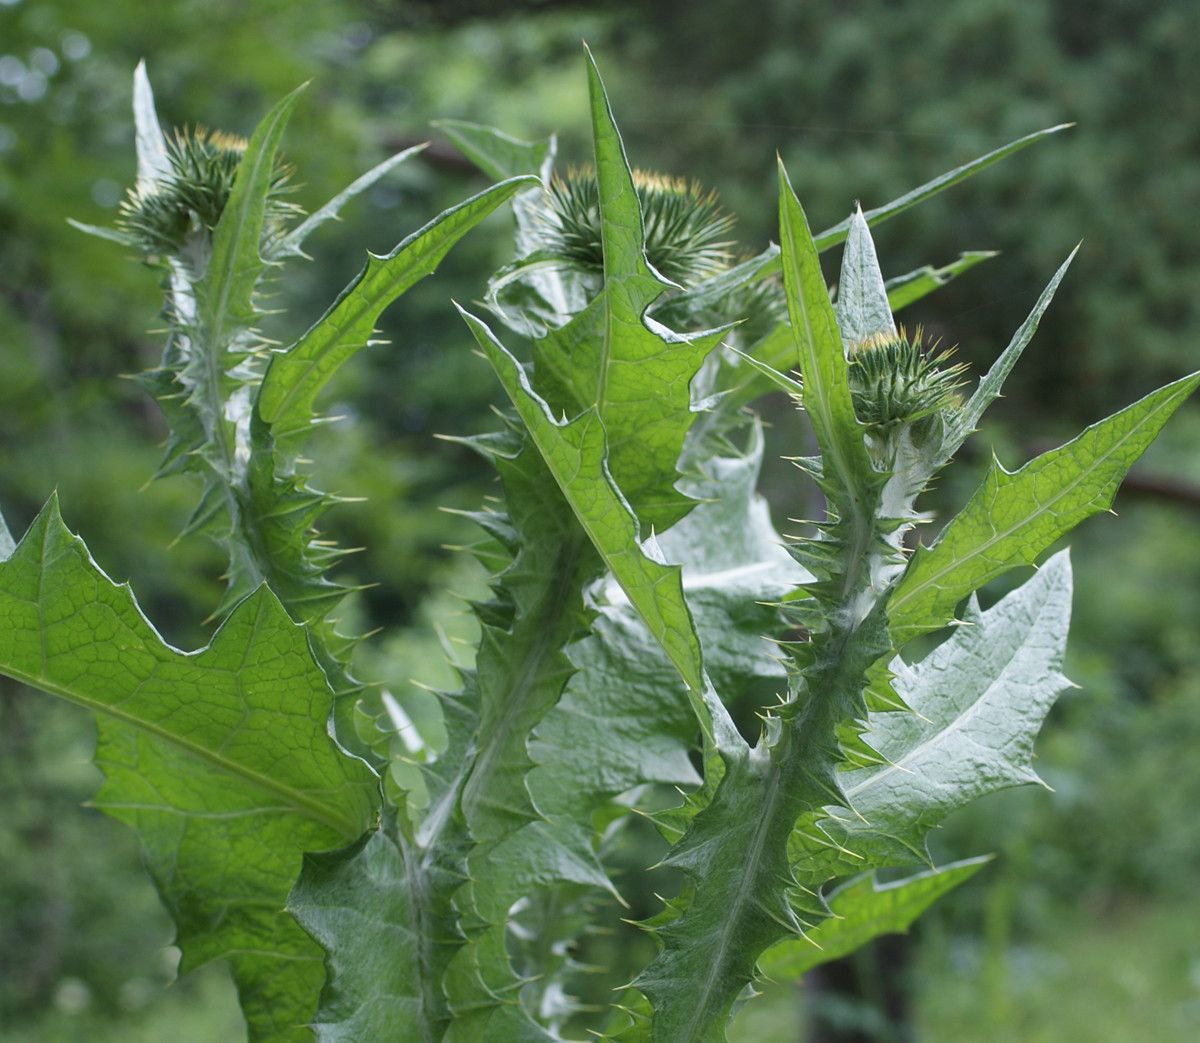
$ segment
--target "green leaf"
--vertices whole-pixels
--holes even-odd
[[[604,257],[604,285],[599,295],[571,323],[534,343],[535,386],[553,409],[573,416],[593,408],[605,427],[607,467],[621,492],[643,525],[661,532],[687,513],[693,502],[673,488],[684,439],[694,419],[689,386],[704,359],[722,338],[721,331],[693,336],[677,335],[646,315],[647,309],[672,285],[651,269],[645,257],[643,224],[640,205],[622,143],[599,74],[589,54],[588,71]]]
[[[380,313],[401,294],[433,271],[456,242],[521,188],[537,182],[530,177],[518,177],[494,186],[448,210],[402,241],[388,256],[369,255],[367,266],[346,288],[329,310],[291,347],[273,355],[259,393],[257,408],[261,418],[271,425],[276,442],[286,442],[305,432],[313,423],[312,414],[316,396],[340,366],[367,344]]]
[[[842,773],[847,808],[827,808],[801,819],[791,840],[791,859],[800,885],[815,891],[831,878],[873,868],[929,861],[925,836],[952,812],[995,790],[1040,781],[1032,764],[1034,739],[1054,701],[1071,684],[1061,673],[1071,606],[1071,571],[1066,551],[1050,558],[1034,576],[983,614],[973,603],[964,624],[915,667],[894,660],[895,689],[913,712],[872,713],[862,738],[880,755],[882,764]]]
[[[611,889],[590,845],[590,832],[547,821],[534,806],[525,781],[534,764],[527,750],[530,733],[556,704],[575,668],[563,651],[589,629],[582,588],[600,572],[601,563],[534,447],[528,443],[510,455],[501,441],[482,444],[500,472],[505,494],[503,539],[512,559],[494,580],[495,601],[479,609],[483,637],[462,691],[444,699],[450,743],[424,772],[431,802],[421,820],[362,850],[316,860],[307,867],[293,910],[330,950],[331,979],[317,1019],[330,1038],[470,1040],[474,1043],[546,1038],[523,1006],[515,1002],[526,979],[512,968],[505,941],[511,907],[535,891],[562,882]],[[344,929],[336,911],[346,905],[337,892],[351,888],[361,908],[384,908],[383,921],[366,932]],[[374,982],[376,953],[399,923],[404,925],[406,944],[383,984]],[[405,1009],[415,1012],[398,1024],[394,1017]]]
[[[587,296],[577,275],[562,269],[561,260],[547,261],[540,246],[544,239],[545,205],[543,188],[536,186],[518,194],[512,202],[515,221],[515,260],[502,267],[489,281],[486,300],[500,318],[520,335],[532,338],[544,336],[547,330],[560,327],[587,304]],[[432,124],[443,130],[464,155],[491,178],[502,178],[534,173],[547,183],[552,173],[556,151],[556,137],[536,142],[522,141],[493,128],[457,120],[439,120]]]
[[[1057,271],[1040,296],[1033,309],[1001,355],[984,376],[969,400],[952,421],[944,438],[940,458],[943,463],[949,458],[974,430],[989,405],[1000,395],[1003,383],[1037,330],[1041,317],[1049,306],[1058,287],[1079,250],[1077,245]]]
[[[552,474],[587,534],[631,602],[684,681],[703,731],[722,748],[738,749],[745,745],[706,677],[699,641],[682,591],[680,567],[653,560],[643,546],[636,518],[610,475],[607,463],[604,425],[594,407],[566,423],[556,422],[546,402],[533,391],[525,371],[481,320],[459,308],[462,315],[499,378]]]
[[[865,211],[863,215],[868,225],[874,226],[935,195],[1034,143],[1073,126],[1071,122],[1040,130],[1024,136],[941,175],[911,190],[882,206]],[[848,218],[815,236],[816,249],[823,251],[845,240],[850,230],[852,218]]]
[[[142,615],[127,586],[117,586],[94,564],[82,542],[65,528],[52,498],[0,570],[0,672],[94,712],[98,722],[97,764],[106,777],[95,803],[107,813],[131,825],[140,835],[148,867],[177,926],[184,970],[214,959],[229,959],[254,1041],[269,1043],[310,1039],[306,1028],[322,976],[319,950],[284,912],[284,902],[300,868],[302,853],[342,846],[371,827],[376,781],[367,766],[340,753],[326,731],[332,698],[326,679],[314,661],[303,629],[292,622],[266,587],[241,602],[204,649],[188,655],[166,645]]]
[[[862,432],[852,403],[844,348],[807,220],[780,161],[779,166],[780,191],[779,202],[782,261],[790,322],[803,384],[803,405],[821,450],[825,477],[831,484],[831,493],[848,514],[861,515],[871,501],[874,479]]]
[[[328,980],[311,1028],[319,1043],[439,1043],[448,1019],[440,984],[441,972],[460,940],[453,928],[446,899],[458,877],[445,866],[432,865],[417,869],[415,854],[385,830],[379,830],[347,851],[305,856],[303,873],[288,899],[288,909],[325,951]],[[435,884],[429,891],[412,887],[415,879]]]
[[[991,855],[952,863],[902,879],[879,885],[873,873],[864,873],[834,890],[828,897],[830,916],[806,932],[805,939],[783,941],[767,951],[759,961],[759,971],[765,978],[777,980],[796,980],[816,966],[847,956],[872,940],[885,934],[902,933],[939,898],[972,877],[991,860]]]
[[[677,674],[618,586],[608,580],[593,592],[598,605],[590,634],[566,650],[575,671],[558,702],[534,729],[527,749],[534,766],[524,780],[539,819],[471,857],[470,911],[499,927],[518,897],[523,909],[546,903],[562,911],[558,919],[537,924],[538,935],[515,954],[517,973],[527,982],[521,994],[538,1008],[569,1010],[569,947],[579,927],[567,911],[582,906],[596,889],[613,890],[606,880],[587,880],[594,816],[618,795],[650,783],[694,787],[700,782],[688,758],[697,732],[695,718],[680,694]],[[663,551],[685,559],[684,582],[704,646],[705,660],[727,696],[736,697],[751,684],[779,685],[783,670],[763,636],[779,626],[778,612],[761,603],[788,590],[800,571],[779,545],[762,500],[753,493],[763,447],[757,424],[743,455],[706,460],[704,477],[688,481],[687,491],[701,500],[696,509],[661,538]],[[516,1011],[493,1007],[487,1029],[508,1031],[498,1039],[517,1038]],[[468,1010],[450,1038],[484,1039],[478,1006]],[[480,946],[456,959],[475,981],[486,980]],[[501,989],[494,969],[490,976],[493,993]]]
[[[310,215],[273,245],[271,253],[273,259],[291,256],[303,256],[302,245],[309,235],[322,225],[338,218],[342,209],[346,204],[371,187],[402,163],[425,150],[428,144],[420,144],[401,151],[387,158],[357,178],[347,187]]]
[[[874,244],[860,206],[852,216],[838,284],[836,319],[841,336],[846,345],[852,346],[877,335],[896,332],[887,289],[880,269]]]
[[[338,498],[314,490],[296,473],[281,473],[270,431],[258,415],[252,415],[250,425],[250,454],[238,501],[241,524],[232,541],[244,554],[253,555],[254,573],[267,583],[297,621],[313,626],[319,656],[327,645],[335,645],[331,627],[324,619],[348,592],[348,588],[326,577],[327,568],[338,556],[338,550],[319,538],[314,524]],[[229,602],[244,594],[234,583],[236,577],[231,573],[224,601]],[[341,694],[341,672],[323,663],[337,694]]]
[[[654,1010],[652,1040],[662,1043],[678,1040],[715,1041],[724,1039],[724,1027],[744,987],[753,980],[758,959],[769,946],[803,929],[800,913],[794,906],[795,885],[789,862],[788,837],[802,816],[842,800],[835,768],[839,760],[836,728],[866,710],[862,709],[861,676],[886,646],[881,613],[875,611],[855,628],[840,659],[829,656],[811,680],[812,695],[802,705],[794,700],[781,709],[790,716],[769,720],[759,743],[743,757],[726,756],[725,772],[710,803],[697,814],[683,838],[673,846],[663,864],[685,871],[689,884],[667,913],[646,925],[660,942],[660,954],[632,983],[648,997]]]
[[[1074,126],[1068,122],[1029,134],[943,174],[881,206],[861,213],[867,225],[872,227],[968,178],[1001,160],[1044,138]],[[682,295],[697,302],[708,301],[749,279],[758,278],[777,270],[778,248],[772,246],[756,257],[737,266],[736,270],[719,275]],[[818,252],[823,252],[846,240],[854,220],[852,216],[816,234],[813,238]],[[893,302],[891,310],[896,311],[901,306]]]
[[[894,313],[922,299],[985,260],[998,256],[997,251],[966,251],[955,260],[939,267],[928,265],[889,279],[885,282],[890,310]]]
[[[919,547],[888,603],[889,626],[898,644],[948,623],[961,599],[1011,567],[1033,563],[1042,551],[1084,519],[1110,506],[1122,479],[1168,419],[1200,383],[1200,372],[1173,382],[1089,428],[1067,444],[1042,455],[1013,473],[994,460],[977,492],[930,547]]]
[[[518,139],[494,128],[465,121],[452,119],[433,120],[432,126],[442,130],[454,145],[485,174],[498,181],[524,175],[546,176],[555,151],[554,138],[539,142],[529,142]]]
[[[250,325],[256,318],[253,297],[265,264],[260,251],[267,196],[274,174],[276,153],[292,111],[306,85],[302,85],[275,105],[262,120],[252,135],[239,164],[229,199],[213,232],[211,255],[203,277],[196,285],[198,316],[210,349],[218,354],[224,350],[236,329]]]

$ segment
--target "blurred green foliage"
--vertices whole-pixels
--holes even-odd
[[[559,129],[566,161],[584,159],[586,124],[579,37],[603,55],[631,158],[638,165],[692,175],[719,190],[749,250],[773,236],[772,151],[779,147],[817,224],[832,223],[859,197],[867,207],[1018,134],[1067,119],[1080,125],[879,229],[882,251],[901,271],[984,247],[1004,252],[913,311],[978,369],[1000,350],[1051,272],[1080,236],[1085,246],[990,428],[976,442],[981,468],[989,439],[1007,464],[1194,365],[1200,333],[1200,250],[1192,227],[1200,196],[1200,10],[1192,0],[916,3],[759,1],[664,0],[652,5],[534,3],[178,0],[150,7],[130,0],[0,0],[0,493],[7,517],[18,531],[54,486],[108,572],[131,581],[148,611],[183,648],[199,645],[220,592],[218,555],[199,539],[172,545],[196,491],[180,480],[149,484],[163,425],[135,385],[117,378],[156,362],[156,280],[112,245],[78,235],[65,218],[108,224],[132,171],[129,76],[138,58],[147,58],[164,118],[245,132],[268,103],[312,76],[285,145],[311,207],[393,148],[429,137],[430,118],[463,117],[532,138]],[[1083,689],[1063,700],[1041,745],[1042,769],[1055,793],[1004,793],[947,827],[946,849],[976,851],[984,836],[1002,835],[1000,862],[938,910],[916,938],[908,971],[884,970],[907,989],[917,1038],[935,1040],[1181,1040],[1200,1036],[1200,943],[1190,929],[1200,848],[1200,643],[1200,416],[1192,405],[1151,451],[1141,476],[1170,478],[1118,498],[1119,521],[1095,520],[1075,540],[1078,586],[1069,671]],[[132,835],[78,805],[94,787],[84,716],[4,686],[0,704],[0,1040],[233,1039],[237,1021],[219,974],[161,991],[170,974],[167,922],[139,869]],[[431,433],[485,430],[496,388],[446,301],[478,297],[487,273],[506,255],[508,230],[502,217],[465,243],[383,323],[392,346],[371,350],[334,389],[343,421],[313,443],[322,486],[371,500],[330,516],[340,542],[368,547],[346,570],[372,584],[351,610],[388,633],[364,649],[361,674],[394,684],[443,681],[435,623],[456,635],[459,610],[443,588],[467,592],[479,578],[444,549],[468,532],[438,505],[472,508],[488,490],[476,461]],[[363,246],[381,252],[479,182],[443,143],[381,184],[309,247],[316,259],[283,303],[302,325],[316,316],[361,263]],[[804,1039],[796,989],[784,984],[741,1028],[743,1039]],[[791,469],[768,476],[777,515],[797,514]],[[854,1000],[841,1014],[869,1038],[881,1019]],[[970,488],[959,482],[940,491],[946,503],[962,503]],[[774,432],[781,448],[799,434],[790,426]]]

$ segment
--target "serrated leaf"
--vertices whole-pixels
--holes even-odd
[[[1065,445],[1046,453],[1011,473],[994,460],[981,486],[961,512],[949,523],[932,546],[919,548],[887,603],[891,630],[899,644],[950,621],[958,603],[973,591],[1015,565],[1032,564],[1042,551],[1084,519],[1109,507],[1126,472],[1152,441],[1166,421],[1200,383],[1200,372],[1173,382],[1093,426]]]
[[[830,916],[806,932],[806,939],[784,941],[770,948],[759,961],[759,971],[765,978],[782,981],[798,979],[814,967],[848,955],[874,939],[887,934],[902,933],[939,898],[975,875],[992,857],[986,856],[952,863],[902,879],[879,885],[874,873],[865,873],[840,886],[828,896]]]
[[[588,71],[604,262],[604,284],[597,298],[567,325],[534,343],[535,386],[552,408],[572,416],[593,408],[605,426],[607,469],[644,527],[662,531],[686,514],[693,503],[673,488],[685,437],[693,421],[690,385],[702,362],[724,335],[719,331],[696,335],[677,335],[646,315],[648,308],[672,285],[652,269],[646,259],[641,208],[624,150],[599,74],[589,54]]]
[[[688,757],[696,736],[696,719],[680,695],[677,674],[618,586],[608,579],[593,592],[599,600],[591,634],[566,650],[575,670],[562,696],[531,735],[528,752],[535,765],[525,779],[533,804],[548,823],[533,823],[500,845],[517,878],[521,865],[537,866],[545,862],[547,850],[590,850],[593,816],[614,797],[650,782],[695,788],[700,782]],[[706,460],[704,476],[687,482],[687,491],[701,503],[661,539],[663,550],[684,559],[684,584],[703,645],[706,666],[727,698],[736,698],[752,684],[781,686],[783,670],[763,636],[780,625],[776,610],[761,603],[787,590],[799,571],[779,545],[762,500],[753,493],[763,446],[757,425],[742,456]],[[575,938],[575,924],[543,924],[536,950],[517,963],[529,981],[524,994],[553,999],[565,994],[561,979],[570,974],[566,942]],[[559,907],[572,908],[588,891],[561,883],[549,892]],[[560,880],[583,883],[588,861],[578,858],[560,872]],[[505,899],[504,892],[489,883],[493,916]],[[591,887],[611,890],[611,885],[596,880]]]
[[[685,872],[690,883],[668,917],[647,925],[660,943],[661,952],[632,984],[649,998],[654,1011],[651,1038],[656,1043],[687,1039],[703,1043],[724,1040],[725,1026],[746,985],[752,981],[758,959],[769,946],[802,930],[804,924],[793,905],[794,884],[787,841],[796,822],[805,814],[843,801],[835,769],[839,759],[836,726],[863,715],[860,678],[887,646],[882,615],[877,610],[857,625],[838,656],[820,656],[811,677],[812,694],[798,714],[766,726],[763,740],[743,758],[724,757],[725,772],[710,803],[699,812],[664,862]]]
[[[895,334],[896,329],[891,310],[889,296],[880,268],[874,244],[861,209],[859,206],[852,216],[844,253],[838,285],[836,312],[837,325],[844,343],[851,346],[881,334]]]
[[[366,765],[340,754],[326,731],[332,696],[304,634],[265,587],[239,604],[205,649],[187,655],[166,645],[143,616],[127,587],[114,585],[92,560],[82,542],[64,527],[53,498],[0,569],[0,672],[94,712],[99,726],[96,761],[106,777],[95,803],[139,832],[147,864],[176,923],[184,970],[217,958],[230,961],[254,1042],[304,1041],[322,975],[319,951],[283,911],[287,894],[299,871],[302,853],[341,846],[370,828],[376,783]]]
[[[365,269],[349,284],[329,310],[291,347],[273,355],[259,393],[257,408],[261,417],[271,426],[276,442],[286,442],[305,432],[311,425],[315,398],[337,369],[368,342],[381,311],[410,287],[433,272],[452,246],[481,220],[535,179],[520,177],[496,185],[446,211],[408,237],[386,256],[370,255]]]
[[[679,565],[666,565],[649,557],[642,543],[636,518],[607,470],[605,429],[594,407],[566,423],[556,422],[545,402],[533,390],[523,369],[481,320],[459,309],[499,378],[568,502],[623,590],[684,681],[704,732],[722,748],[736,749],[745,745],[706,677],[699,642],[682,591]]]
[[[329,949],[332,975],[318,1018],[323,1038],[467,1040],[482,1043],[548,1038],[518,1001],[525,978],[513,968],[505,946],[510,908],[533,892],[563,882],[609,888],[586,834],[545,820],[534,806],[524,783],[533,763],[527,751],[528,736],[557,701],[574,668],[563,649],[587,631],[589,615],[583,604],[582,589],[600,570],[600,562],[534,447],[528,444],[509,456],[506,445],[489,442],[486,449],[501,475],[505,493],[505,541],[511,560],[494,581],[495,595],[505,610],[490,618],[481,610],[482,638],[474,666],[460,692],[444,700],[449,743],[433,763],[422,768],[431,801],[422,819],[387,841],[307,866],[297,913]],[[346,904],[336,893],[345,881],[353,881],[354,902],[386,910],[385,923],[361,933],[381,945],[397,923],[406,925],[406,953],[383,984],[375,983],[376,948],[340,925],[337,911]],[[420,1013],[398,1023],[394,1015],[410,1007]]]
[[[220,356],[235,330],[251,324],[256,319],[253,297],[265,264],[260,252],[267,197],[274,174],[276,153],[292,111],[303,89],[303,85],[278,102],[261,121],[251,136],[237,169],[231,193],[213,233],[210,257],[202,279],[196,284],[198,315],[208,346]]]
[[[859,516],[869,509],[875,479],[851,398],[845,352],[808,223],[783,166],[779,163],[779,215],[781,231],[781,255],[790,321],[798,366],[802,375],[804,408],[822,452],[824,474],[832,483],[833,496],[848,516]]]
[[[1034,740],[1052,704],[1070,684],[1061,672],[1071,605],[1071,571],[1066,551],[1048,560],[1037,574],[984,613],[973,610],[965,625],[914,667],[894,661],[895,689],[913,712],[872,714],[863,737],[882,757],[885,764],[843,773],[842,782],[848,810],[830,808],[801,820],[791,840],[791,857],[798,881],[814,891],[833,877],[877,867],[927,862],[926,835],[953,811],[995,790],[1039,781],[1032,764]]]

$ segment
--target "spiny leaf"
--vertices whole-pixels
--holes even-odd
[[[255,550],[257,570],[297,620],[311,625],[319,632],[328,625],[323,621],[349,591],[347,587],[328,578],[326,572],[337,551],[320,541],[314,527],[318,520],[338,498],[312,489],[299,475],[280,473],[274,443],[266,424],[256,415],[251,416],[250,456],[241,493],[239,515],[243,522],[243,531],[236,534],[240,542]],[[231,581],[225,599],[226,603],[242,594]]]
[[[783,941],[768,950],[759,961],[759,971],[765,978],[782,981],[798,979],[814,967],[846,956],[881,935],[906,932],[913,922],[943,895],[972,877],[991,860],[990,855],[952,863],[899,880],[879,885],[874,873],[864,873],[834,890],[828,897],[830,916],[807,931],[804,939]]]
[[[568,853],[591,850],[594,815],[617,795],[649,783],[694,787],[700,782],[687,756],[694,743],[697,724],[685,701],[679,698],[677,674],[618,586],[610,580],[594,593],[600,603],[589,635],[566,649],[575,671],[560,699],[533,731],[528,753],[535,765],[526,778],[529,795],[543,821],[530,823],[489,852],[471,886],[476,910],[497,920],[513,902],[513,882],[526,881],[528,900],[550,894],[561,907],[572,908],[588,893],[579,884],[612,891],[608,882],[585,880],[589,861]],[[737,697],[753,684],[779,684],[783,671],[762,635],[779,623],[776,611],[760,602],[779,596],[796,580],[796,570],[778,543],[762,502],[753,492],[763,443],[756,425],[744,455],[706,461],[704,478],[690,481],[686,490],[702,502],[662,539],[664,551],[678,551],[685,562],[684,581],[704,646],[706,663],[729,697]],[[565,945],[553,945],[554,938],[573,940],[575,925],[544,924],[537,949],[517,962],[521,974],[538,982],[526,989],[548,997],[563,996],[571,969]]]
[[[632,984],[648,997],[653,1008],[652,1041],[722,1041],[726,1023],[745,986],[753,980],[758,959],[769,946],[802,930],[804,924],[793,905],[794,880],[789,862],[788,837],[800,816],[843,801],[836,770],[839,759],[838,727],[865,715],[861,677],[887,646],[882,614],[876,610],[845,638],[834,642],[840,654],[819,648],[809,679],[812,694],[802,705],[789,703],[789,717],[768,723],[761,741],[745,758],[724,757],[725,772],[710,803],[697,814],[686,834],[673,846],[665,862],[686,872],[689,882],[675,908],[659,921],[646,925],[660,943],[661,952]]]
[[[872,868],[929,861],[925,836],[953,811],[997,789],[1039,781],[1032,764],[1034,740],[1049,709],[1070,683],[1061,673],[1071,602],[1071,571],[1066,551],[1052,557],[1036,575],[981,615],[973,605],[965,624],[915,667],[894,660],[895,688],[913,713],[873,713],[863,737],[881,756],[883,764],[842,774],[847,809],[827,808],[800,821],[791,841],[791,856],[797,880],[814,891],[833,877]]]
[[[804,387],[803,396],[804,406],[822,452],[825,474],[831,483],[834,498],[848,515],[865,512],[872,497],[872,469],[852,403],[844,348],[807,220],[780,161],[779,166],[780,193],[779,198],[782,261],[791,327]]]
[[[238,168],[229,199],[214,230],[210,258],[203,277],[196,286],[198,317],[211,350],[219,354],[226,346],[233,331],[252,323],[256,319],[253,297],[265,264],[260,251],[267,197],[273,178],[276,153],[292,111],[305,86],[301,86],[278,102],[261,121],[251,137]]]
[[[92,561],[82,542],[65,528],[52,499],[0,570],[0,672],[95,712],[99,728],[96,762],[106,777],[96,802],[105,812],[133,826],[140,835],[148,866],[176,923],[184,970],[221,957],[230,961],[255,1043],[300,1043],[322,976],[319,951],[282,910],[304,853],[340,846],[362,834],[372,823],[375,779],[365,765],[341,754],[326,732],[332,697],[302,629],[293,623],[265,587],[239,604],[204,650],[186,655],[166,645],[142,615],[127,587],[114,585]]]
[[[528,441],[514,458],[495,457],[505,490],[506,512],[517,536],[516,555],[493,586],[511,607],[511,621],[502,627],[484,622],[474,675],[478,720],[471,756],[464,761],[457,811],[465,821],[473,846],[465,861],[465,882],[453,898],[467,940],[446,971],[445,988],[454,1017],[445,1043],[501,1043],[550,1039],[517,1000],[525,981],[524,971],[513,967],[506,948],[510,910],[530,895],[562,883],[612,890],[590,844],[590,835],[568,823],[547,822],[532,801],[525,781],[534,764],[527,749],[530,734],[555,707],[575,669],[564,650],[587,632],[590,618],[582,592],[603,566],[535,447]]]
[[[919,548],[890,598],[888,609],[891,631],[899,643],[948,623],[961,599],[1013,566],[1033,563],[1041,552],[1085,518],[1109,507],[1126,472],[1152,441],[1166,421],[1200,383],[1199,373],[1173,382],[1084,431],[1072,441],[1033,460],[1015,472],[1008,472],[994,460],[982,484],[965,507],[947,526],[932,546]]]
[[[292,347],[273,355],[259,394],[257,408],[262,418],[271,425],[276,442],[287,443],[310,428],[316,396],[340,366],[366,344],[383,309],[421,279],[433,272],[452,246],[473,227],[522,188],[537,182],[529,177],[516,177],[493,187],[448,210],[401,242],[388,256],[370,255],[367,266],[345,289],[331,308]]]
[[[318,1019],[329,1038],[470,1040],[474,1043],[547,1038],[517,1001],[524,979],[513,967],[504,947],[510,908],[536,889],[564,881],[609,888],[585,833],[563,830],[539,816],[524,785],[533,763],[526,750],[529,734],[557,701],[574,669],[563,648],[587,631],[589,616],[583,605],[582,587],[599,572],[600,563],[536,450],[528,444],[510,456],[492,442],[487,449],[501,475],[505,492],[505,541],[512,559],[494,581],[495,597],[506,609],[491,619],[480,612],[483,640],[462,691],[444,700],[450,743],[433,764],[423,767],[431,802],[424,817],[386,841],[311,865],[303,882],[302,923],[316,925],[330,952],[332,976]],[[357,902],[387,909],[387,924],[405,923],[407,953],[381,988],[374,986],[374,947],[337,926],[338,881],[352,881]],[[374,926],[366,936],[381,945],[387,930]],[[418,1007],[407,1022],[394,1022],[396,1011]],[[385,877],[371,869],[376,863],[387,869]]]
[[[604,263],[603,290],[581,315],[534,344],[535,387],[554,409],[572,416],[593,408],[605,427],[607,468],[641,523],[661,531],[684,515],[693,503],[673,488],[685,436],[693,420],[689,386],[703,360],[721,339],[721,332],[692,336],[677,335],[646,316],[647,310],[671,285],[649,266],[645,255],[643,222],[639,199],[601,79],[589,53],[588,68]]]
[[[669,566],[649,558],[641,541],[637,521],[608,472],[604,427],[594,408],[561,425],[553,417],[546,403],[532,390],[524,370],[481,320],[459,309],[491,364],[577,517],[632,603],[685,682],[702,728],[722,749],[745,747],[723,705],[712,691],[704,671],[700,647],[682,591],[679,566]]]

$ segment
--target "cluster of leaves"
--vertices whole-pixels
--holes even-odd
[[[1122,476],[1200,379],[1173,382],[1012,473],[995,462],[977,493],[932,542],[910,552],[920,496],[971,433],[1032,336],[1067,266],[1062,266],[1012,341],[968,397],[959,395],[962,372],[897,328],[892,314],[972,266],[983,254],[885,281],[868,228],[1046,135],[1036,133],[815,236],[780,165],[779,244],[735,264],[727,219],[710,196],[681,181],[633,176],[598,73],[588,57],[595,172],[553,176],[554,142],[530,144],[470,123],[443,123],[444,132],[497,184],[438,217],[364,268],[312,328],[276,351],[256,332],[267,282],[346,201],[416,151],[395,155],[304,221],[279,204],[281,139],[296,93],[275,106],[230,166],[210,136],[167,146],[143,68],[134,79],[139,173],[122,230],[91,230],[143,250],[162,270],[169,334],[162,365],[144,377],[173,430],[161,472],[199,475],[204,490],[189,529],[213,536],[229,553],[228,588],[212,643],[190,655],[169,647],[48,505],[17,545],[0,525],[0,672],[93,710],[99,722],[100,806],[139,831],[150,870],[177,924],[185,968],[220,957],[230,961],[253,1040],[552,1041],[592,1028],[610,1040],[716,1041],[759,975],[797,975],[886,931],[900,930],[985,860],[930,866],[925,836],[953,811],[991,790],[1033,781],[1032,741],[1059,692],[1072,584],[1064,552],[986,612],[974,592],[1004,571],[1034,563],[1077,522],[1109,505]],[[417,736],[391,693],[367,694],[349,670],[356,639],[338,630],[335,613],[347,590],[325,574],[338,555],[313,529],[332,499],[307,484],[300,455],[322,387],[369,340],[380,312],[425,274],[480,220],[510,200],[517,220],[516,255],[488,287],[490,319],[459,309],[512,404],[497,434],[463,440],[495,466],[504,498],[474,515],[482,535],[471,549],[492,574],[492,597],[475,605],[482,639],[458,690],[439,693],[446,739],[435,748]],[[595,923],[598,894],[620,899],[610,855],[635,814],[655,823],[682,886],[647,923],[658,950],[609,1011],[587,1012],[573,997],[578,942]],[[794,537],[778,536],[755,489],[763,442],[750,403],[778,387],[795,397],[820,451],[795,463],[825,496],[826,515]],[[835,303],[821,272],[819,251],[845,243]],[[962,622],[918,662],[901,657],[906,644]],[[921,872],[882,884],[876,872],[925,864]],[[502,323],[521,349],[509,350],[488,322]],[[164,214],[164,235],[140,235]]]

